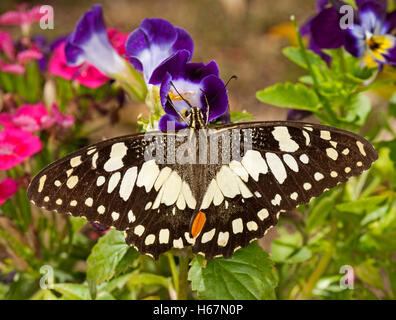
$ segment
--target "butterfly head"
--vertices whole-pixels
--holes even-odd
[[[195,129],[199,129],[206,128],[207,126],[205,119],[205,117],[201,109],[197,107],[191,107],[187,112],[186,110],[185,116],[188,122],[188,126],[191,128]]]

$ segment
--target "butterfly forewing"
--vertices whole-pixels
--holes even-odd
[[[217,143],[217,162],[202,162],[199,155],[203,146],[196,142],[183,145],[183,155],[189,151],[197,156],[194,162],[169,161],[170,154],[163,151],[161,160],[155,157],[155,151],[149,158],[145,153],[151,146],[142,134],[117,138],[105,141],[80,150],[50,165],[39,173],[32,181],[27,196],[37,205],[46,209],[79,216],[85,216],[88,220],[126,231],[126,241],[143,253],[148,253],[155,257],[173,247],[180,248],[191,245],[194,253],[203,253],[208,259],[218,256],[230,257],[235,250],[264,235],[266,231],[277,223],[280,212],[292,209],[353,176],[358,175],[369,168],[378,156],[371,144],[356,134],[320,125],[295,122],[259,122],[225,126],[205,132],[205,139],[224,133],[238,135],[240,157],[223,159],[223,155],[231,152],[233,139]],[[182,142],[166,139],[179,136],[180,132],[172,133],[150,132],[151,139],[164,146],[176,146],[176,153]],[[198,130],[188,129],[185,135],[189,140],[199,135]],[[246,140],[252,142],[246,148]]]

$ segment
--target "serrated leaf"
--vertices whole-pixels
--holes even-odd
[[[129,250],[135,250],[129,247],[125,242],[122,232],[114,230],[109,230],[104,236],[100,238],[97,244],[93,248],[90,255],[87,260],[87,280],[91,283],[97,285],[114,277],[118,271],[118,267]]]
[[[371,103],[369,99],[363,94],[355,95],[349,100],[349,104],[345,106],[346,112],[347,110],[347,115],[343,119],[344,121],[356,124],[356,125],[361,126],[365,123],[368,116],[371,110]]]
[[[300,84],[284,83],[286,84],[277,84],[273,86],[268,87],[265,89],[257,92],[256,96],[260,101],[280,107],[311,111],[313,112],[318,110],[321,105],[318,97],[314,91],[304,85]]]
[[[270,259],[268,254],[256,243],[252,243],[247,247],[237,251],[230,259],[218,258],[208,261],[205,268],[202,267],[198,260],[194,257],[189,273],[189,278],[193,290],[197,291],[199,298],[204,299],[228,299],[226,300],[239,299],[249,300],[258,299],[275,299],[275,293],[274,289],[277,284],[277,279],[273,267],[273,263]]]
[[[54,284],[53,289],[58,292],[62,294],[64,298],[68,299],[77,300],[91,300],[91,298],[88,287],[84,285],[80,284],[66,283],[62,283],[58,284]]]

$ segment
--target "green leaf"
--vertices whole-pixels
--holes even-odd
[[[374,197],[370,197],[348,202],[342,203],[338,205],[336,205],[336,209],[343,212],[347,212],[357,214],[362,214],[366,211],[368,211],[372,210],[378,206],[380,203],[389,198],[386,196],[372,196]]]
[[[129,250],[136,250],[126,245],[122,232],[114,230],[110,230],[104,236],[100,238],[97,244],[93,248],[87,262],[87,279],[90,285],[97,285],[114,277],[119,271],[120,262],[123,270],[126,266],[121,262]],[[132,258],[136,258],[138,255],[132,255]]]
[[[275,105],[280,107],[297,109],[301,110],[316,111],[320,108],[321,105],[318,97],[315,92],[304,85],[300,84],[284,83],[286,84],[278,84],[269,87],[256,93],[256,97],[261,101],[266,103]]]
[[[379,219],[384,216],[387,212],[389,208],[388,204],[378,208],[368,213],[361,222],[362,227],[363,226],[374,221]]]
[[[299,66],[305,69],[308,69],[304,56],[303,56],[301,48],[295,47],[287,47],[282,50],[282,51],[284,55]],[[319,66],[320,68],[327,69],[327,66],[324,60],[318,55],[317,54],[310,50],[306,50],[307,57],[312,67],[313,66]]]
[[[230,111],[230,114],[231,122],[235,123],[240,122],[249,121],[253,120],[253,115],[244,111]]]
[[[300,263],[309,260],[312,256],[312,251],[307,247],[302,247],[302,248],[288,258],[286,262],[289,263],[293,264],[296,263]]]
[[[390,115],[395,118],[396,118],[396,93],[394,93],[389,102],[388,108],[389,112],[389,116]]]
[[[53,289],[58,292],[62,294],[64,298],[68,299],[77,300],[91,300],[91,298],[88,287],[84,285],[79,284],[67,283],[62,283],[58,284],[54,284]]]
[[[356,125],[361,126],[365,123],[368,116],[371,110],[371,103],[369,99],[363,94],[358,94],[360,95],[355,95],[350,98],[350,102],[345,108],[347,112],[347,116],[343,118],[344,121],[356,124]]]
[[[164,287],[168,289],[171,285],[172,281],[171,278],[169,278],[162,276],[150,273],[145,273],[141,272],[143,273],[136,273],[132,276],[129,278],[128,283],[130,285],[159,285]]]
[[[247,300],[260,299],[275,299],[275,293],[274,289],[277,284],[277,279],[274,271],[273,264],[268,255],[257,243],[253,243],[244,249],[238,250],[230,259],[218,258],[206,262],[206,266],[202,266],[199,258],[194,258],[189,273],[189,278],[193,290],[197,291],[199,298],[204,299],[243,299]]]
[[[379,270],[379,268],[375,266],[375,261],[373,260],[366,260],[365,262],[355,267],[355,271],[359,279],[366,283],[375,288],[382,289],[383,289],[383,283]]]

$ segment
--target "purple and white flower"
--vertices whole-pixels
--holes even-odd
[[[370,0],[356,0],[358,10],[354,10],[354,24],[344,29],[340,27],[340,21],[342,17],[340,13],[340,8],[347,3],[337,0],[318,0],[318,7],[319,12],[303,26],[302,31],[305,35],[310,35],[310,49],[320,54],[323,58],[328,59],[321,50],[338,48],[343,46],[352,55],[363,59],[364,65],[371,66],[387,64],[396,65],[396,39],[392,32],[396,26],[396,10],[387,14],[387,0],[378,1]]]
[[[161,66],[152,76],[152,81],[157,82],[162,78],[160,89],[161,102],[166,113],[159,121],[159,130],[167,130],[170,121],[175,125],[175,129],[180,129],[188,126],[180,119],[179,114],[185,115],[191,107],[196,107],[200,108],[206,118],[209,103],[209,116],[206,122],[209,122],[225,114],[228,108],[228,98],[224,83],[219,77],[219,69],[214,60],[207,64],[201,63],[187,63],[190,57],[187,51],[182,50],[175,54],[173,58],[166,61]]]
[[[194,46],[190,35],[183,29],[174,26],[169,22],[165,20],[156,18],[151,19],[147,18],[142,21],[139,28],[135,30],[130,34],[126,44],[127,57],[136,70],[143,72],[144,79],[147,84],[160,84],[160,74],[153,78],[153,75],[157,69],[170,60],[175,59],[177,52],[184,51],[190,62],[193,52]]]
[[[66,42],[65,50],[67,61],[70,66],[76,66],[86,62],[93,65],[103,73],[112,77],[119,75],[122,75],[128,71],[128,67],[127,63],[117,52],[110,43],[103,17],[102,7],[99,5],[94,5],[91,10],[87,11],[79,21],[73,33],[68,36]]]

